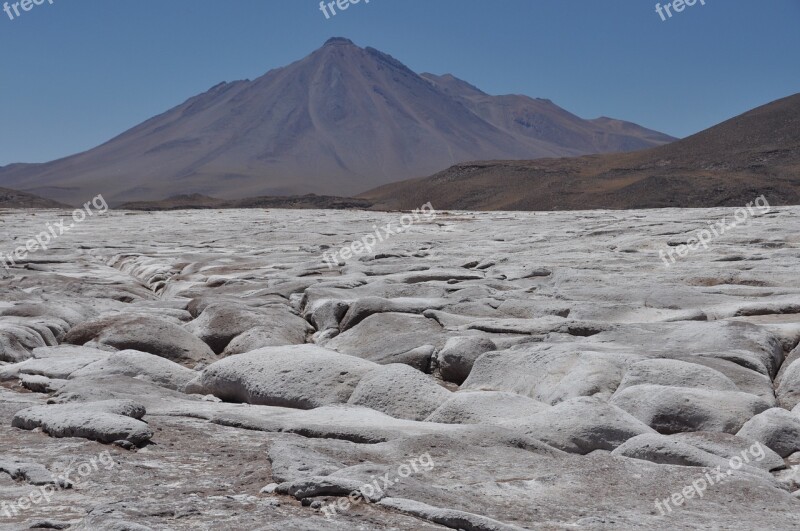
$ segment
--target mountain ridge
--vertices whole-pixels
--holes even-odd
[[[44,164],[15,164],[0,168],[0,185],[75,204],[100,192],[112,203],[154,200],[176,195],[196,193],[227,199],[312,193],[335,196],[351,195],[392,181],[431,174],[459,162],[483,159],[522,159],[638,149],[670,142],[674,138],[631,124],[621,133],[620,126],[581,119],[547,100],[516,96],[491,96],[454,76],[419,75],[390,55],[370,47],[362,48],[345,38],[333,38],[304,58],[253,79],[220,83],[180,104],[137,125],[90,150]]]
[[[389,184],[363,193],[357,196],[374,202],[377,209],[409,209],[420,201],[431,202],[438,209],[491,210],[571,210],[639,208],[741,206],[763,194],[774,205],[800,204],[800,93],[758,107],[699,133],[667,145],[630,153],[591,155],[573,158],[520,161],[479,161],[455,165],[432,176]]]

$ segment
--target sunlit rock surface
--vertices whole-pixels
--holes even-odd
[[[666,253],[715,221],[733,217],[730,209],[535,213],[438,213],[380,241],[331,267],[322,256],[359,241],[390,223],[398,229],[401,214],[348,211],[237,210],[148,213],[110,211],[88,219],[0,274],[0,502],[0,529],[21,529],[44,523],[76,529],[510,529],[790,529],[800,527],[800,431],[800,279],[800,208],[781,208],[754,218],[671,262]],[[67,212],[0,211],[1,253],[9,254]],[[31,503],[31,492],[67,472],[71,486]],[[693,482],[713,477],[717,465],[726,478],[695,493]],[[736,455],[745,460],[739,470],[727,472]],[[367,501],[346,498],[359,489]],[[96,459],[107,451],[113,467]]]

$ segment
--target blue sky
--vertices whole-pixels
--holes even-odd
[[[255,77],[307,55],[332,36],[346,36],[361,46],[372,46],[390,54],[418,72],[451,73],[492,94],[517,93],[546,98],[583,117],[609,116],[629,120],[677,136],[686,136],[769,101],[800,91],[800,0],[705,0],[664,22],[655,12],[655,0],[373,0],[350,7],[327,21],[316,0],[55,0],[44,3],[12,20],[0,10],[0,163],[46,161],[88,149],[220,82]]]

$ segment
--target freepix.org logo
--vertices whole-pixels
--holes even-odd
[[[705,6],[706,4],[706,0],[673,0],[672,2],[668,2],[662,6],[661,3],[657,3],[655,7],[656,13],[660,16],[661,20],[665,22],[676,14],[683,12],[686,7],[694,7],[699,1],[700,5]]]
[[[3,5],[3,10],[12,21],[21,16],[22,12],[30,12],[35,6],[39,6],[45,3],[52,5],[55,0],[22,0],[18,2],[5,2]]]

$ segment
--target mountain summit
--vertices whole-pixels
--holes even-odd
[[[430,174],[460,162],[491,159],[525,159],[635,150],[671,142],[672,138],[629,123],[610,119],[584,120],[545,100],[519,96],[491,96],[452,76],[419,75],[389,55],[372,48],[361,48],[346,38],[334,38],[302,60],[271,71],[257,79],[223,83],[89,151],[45,164],[15,164],[0,169],[0,184],[75,205],[98,192],[113,202],[156,199],[179,194],[198,193],[229,199],[263,195],[321,194],[348,195],[402,179]]]

